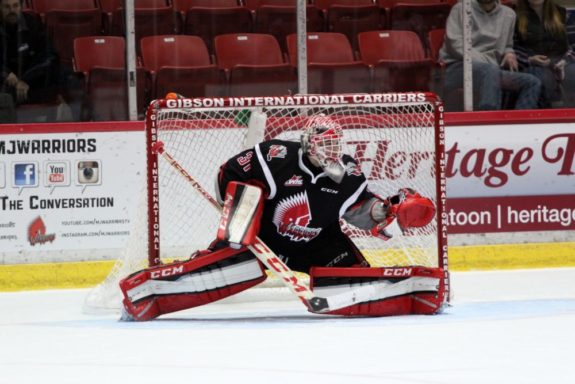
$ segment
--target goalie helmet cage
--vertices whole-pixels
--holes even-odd
[[[364,254],[372,266],[423,266],[445,268],[446,300],[449,296],[449,279],[447,253],[447,232],[445,216],[446,187],[444,167],[446,162],[444,146],[443,104],[434,93],[391,93],[387,94],[346,94],[273,97],[207,98],[156,100],[149,107],[146,119],[147,168],[140,198],[140,217],[136,218],[127,245],[107,278],[88,295],[84,308],[87,313],[119,309],[121,305],[121,295],[118,285],[119,280],[138,270],[174,259],[187,259],[194,251],[205,249],[216,236],[219,214],[191,184],[165,160],[151,150],[157,141],[162,141],[167,152],[171,154],[185,170],[205,188],[215,192],[214,185],[219,166],[231,157],[263,140],[276,139],[299,141],[302,127],[310,116],[325,114],[340,123],[343,129],[344,152],[354,157],[367,177],[371,191],[385,197],[396,193],[400,188],[409,187],[432,199],[437,209],[436,218],[427,226],[402,233],[397,227],[390,229],[396,234],[386,242],[341,220],[342,227]],[[260,297],[270,300],[281,296],[276,287],[264,294],[256,287],[248,300]],[[263,283],[264,288],[282,286],[271,276]]]

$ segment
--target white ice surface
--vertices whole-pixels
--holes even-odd
[[[440,315],[375,318],[334,318],[308,314],[298,302],[213,305],[177,313],[148,323],[122,323],[114,315],[98,316],[84,315],[81,311],[85,290],[71,290],[7,293],[0,293],[0,384],[97,384],[132,383],[136,384],[287,383],[326,383],[503,384],[542,384],[575,383],[575,268],[501,272],[459,272],[452,275],[454,291],[453,305]]]

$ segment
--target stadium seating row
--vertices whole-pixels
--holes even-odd
[[[186,10],[192,7],[225,7],[244,6],[253,11],[263,6],[294,6],[298,0],[134,0],[135,7],[146,8],[155,8],[167,6],[171,6],[178,11]],[[24,0],[24,7],[42,12],[54,9],[86,9],[97,7],[105,11],[109,12],[123,6],[124,0],[76,0],[72,2],[65,0]],[[357,6],[376,5],[381,8],[390,8],[399,3],[424,4],[439,2],[445,2],[453,4],[458,0],[307,0],[306,3],[314,6],[325,12],[331,7],[336,6]]]
[[[203,39],[210,53],[214,53],[213,41],[216,36],[231,33],[266,33],[275,36],[283,52],[287,54],[286,37],[296,31],[296,16],[295,0],[264,0],[240,2],[233,0],[135,0],[136,41],[146,36],[180,34],[199,36]],[[347,36],[353,47],[357,51],[357,35],[365,31],[386,29],[415,31],[421,39],[428,52],[429,46],[426,36],[430,29],[444,28],[451,4],[437,0],[405,0],[398,4],[393,0],[355,0],[322,1],[316,0],[307,7],[307,32],[340,32]],[[76,37],[102,35],[125,36],[125,16],[122,8],[123,0],[29,0],[29,12],[35,12],[45,22],[64,66],[70,66],[73,53],[73,42]]]
[[[211,56],[204,41],[199,36],[177,35],[164,35],[143,37],[139,42],[141,54],[137,71],[139,111],[143,111],[149,99],[162,98],[169,92],[176,92],[191,97],[254,96],[286,95],[297,92],[297,46],[295,33],[287,37],[287,54],[282,53],[279,43],[272,34],[221,34],[214,39],[215,54]],[[308,92],[320,93],[429,91],[432,87],[435,62],[426,55],[420,40],[414,31],[383,30],[362,32],[358,36],[358,55],[354,54],[351,44],[344,34],[329,32],[309,33],[307,37],[308,59]],[[74,66],[76,71],[84,74],[86,91],[94,120],[118,120],[127,116],[125,61],[125,42],[123,37],[113,36],[76,37],[74,44]],[[434,33],[442,38],[443,30]]]

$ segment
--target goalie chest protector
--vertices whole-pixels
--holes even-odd
[[[260,236],[271,248],[288,257],[300,255],[301,248],[330,238],[340,232],[339,219],[351,205],[365,197],[367,184],[366,178],[352,157],[344,154],[343,161],[346,171],[341,183],[336,183],[321,169],[313,166],[303,152],[299,143],[279,140],[271,140],[257,145],[252,149],[244,151],[231,159],[221,167],[219,183],[220,193],[224,193],[227,182],[234,180],[260,185],[264,190],[265,199]]]

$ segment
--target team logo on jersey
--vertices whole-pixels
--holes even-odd
[[[303,180],[302,176],[297,175],[293,175],[293,176],[283,184],[286,186],[302,186],[303,184]]]
[[[359,176],[363,173],[362,172],[359,166],[356,164],[352,162],[350,162],[345,165],[347,175],[352,176]]]
[[[267,161],[271,161],[274,158],[285,158],[287,154],[287,148],[283,145],[271,145],[268,151],[267,156]]]
[[[321,233],[322,228],[310,228],[308,226],[312,218],[307,194],[305,191],[286,198],[280,201],[277,205],[274,213],[273,222],[276,226],[278,233],[283,236],[288,237],[293,241],[303,241],[308,242],[317,236]]]

